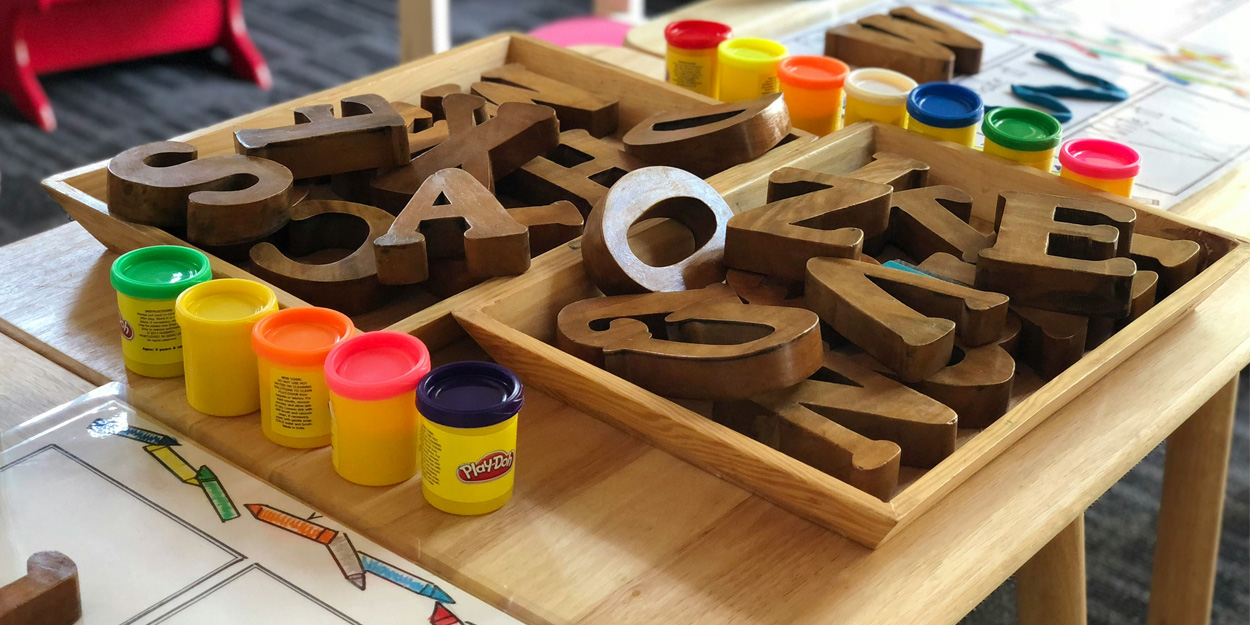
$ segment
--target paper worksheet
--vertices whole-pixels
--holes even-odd
[[[175,437],[121,400],[119,385],[109,385],[0,437],[0,585],[25,575],[25,560],[36,551],[60,550],[78,565],[84,625],[137,625],[296,624],[301,625],[518,624],[514,619],[236,468],[190,441]]]
[[[1231,170],[1250,156],[1250,93],[1228,78],[1242,72],[1225,61],[1226,53],[1200,63],[1191,56],[1163,55],[1158,49],[1146,57],[1140,52],[1148,47],[1163,48],[1146,37],[1200,49],[1202,42],[1218,49],[1244,34],[1244,28],[1231,28],[1229,23],[1250,23],[1250,0],[1210,0],[1172,9],[1180,13],[1164,21],[1157,12],[1135,9],[1157,22],[1171,22],[1153,30],[1129,27],[1111,29],[1096,17],[1068,15],[1071,4],[1062,0],[1029,3],[1018,0],[961,0],[914,3],[886,0],[836,15],[798,31],[776,35],[795,54],[823,54],[826,29],[905,5],[916,6],[922,13],[950,24],[983,41],[982,70],[976,75],[955,77],[954,81],[978,92],[987,106],[1032,106],[1011,94],[1011,85],[1087,87],[1091,86],[1044,64],[1034,56],[1042,51],[1059,57],[1075,69],[1110,80],[1126,90],[1130,97],[1123,102],[1064,99],[1074,118],[1064,125],[1064,139],[1095,137],[1128,143],[1141,153],[1143,166],[1135,184],[1134,199],[1167,209]],[[1185,73],[1200,64],[1212,70],[1195,76]],[[1087,34],[1112,30],[1114,40]],[[1087,31],[1079,37],[1072,29]],[[977,146],[984,141],[978,132]],[[1153,62],[1166,57],[1170,62]]]

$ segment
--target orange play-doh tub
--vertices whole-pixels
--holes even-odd
[[[333,346],[353,336],[355,329],[349,317],[339,312],[325,308],[303,307],[283,310],[268,316],[256,323],[252,333],[252,346],[257,356],[262,430],[266,437],[277,444],[293,448],[314,448],[331,444],[331,432],[328,391],[325,379],[324,362]]]

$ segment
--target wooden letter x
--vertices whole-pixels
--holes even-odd
[[[1117,203],[1040,194],[1008,192],[1000,196],[998,210],[999,229],[995,245],[980,252],[975,283],[977,288],[1007,294],[1015,306],[1024,306],[1082,316],[1126,317],[1130,314],[1132,278],[1137,268],[1129,256],[1136,213],[1132,208]]]
[[[897,373],[902,382],[912,383],[924,380],[947,366],[950,360],[957,330],[963,344],[973,347],[993,342],[1001,336],[1006,322],[1008,298],[998,293],[988,293],[911,272],[844,259],[815,258],[809,261],[805,293],[808,306],[839,333]]]
[[[804,280],[808,259],[816,257],[858,258],[866,237],[880,237],[889,225],[891,188],[887,185],[784,167],[770,176],[770,183],[801,178],[816,190],[768,204],[736,215],[729,221],[726,236],[725,263],[732,268],[795,280]]]
[[[479,163],[484,154],[488,159],[494,179],[507,175],[532,159],[556,147],[559,142],[558,123],[553,110],[545,106],[510,102],[500,105],[497,116],[461,131],[457,122],[446,108],[458,96],[480,100],[474,96],[453,93],[442,100],[448,117],[449,138],[418,156],[406,165],[380,174],[372,183],[375,204],[389,211],[405,205],[427,179],[437,171]]]
[[[395,220],[388,232],[373,242],[379,280],[384,284],[410,284],[422,282],[429,278],[429,259],[465,258],[470,274],[480,278],[521,274],[530,266],[528,229],[514,220],[494,196],[471,175],[461,169],[445,169],[430,176]]]
[[[972,205],[971,196],[959,189],[945,184],[898,192],[893,195],[890,219],[892,242],[914,258],[925,259],[934,254],[944,252],[958,257],[965,262],[975,263],[981,250],[992,245],[994,237],[980,232],[969,224]]]
[[[265,129],[242,129],[235,132],[235,147],[237,153],[273,160],[287,167],[297,180],[346,172],[402,165],[409,161],[408,123],[381,95],[364,94],[341,99],[342,118],[335,118],[332,104],[321,104],[295,109],[295,125]]]
[[[793,385],[815,372],[822,360],[818,317],[805,309],[743,305],[729,287],[718,284],[696,290],[596,298],[568,304],[558,315],[558,345],[566,351],[657,394],[676,398],[721,400],[740,399]]]
[[[565,200],[573,203],[585,217],[593,206],[606,194],[608,189],[627,173],[645,166],[642,162],[579,129],[561,132],[559,146],[546,154],[534,158],[501,182],[508,193],[526,202],[547,203]]]

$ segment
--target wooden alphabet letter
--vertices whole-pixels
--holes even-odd
[[[295,109],[295,125],[265,129],[242,129],[234,132],[236,153],[272,160],[286,166],[297,179],[323,176],[337,173],[402,165],[409,161],[408,135],[404,119],[383,97],[373,94],[364,94],[341,99],[342,118],[336,118],[331,104],[314,105]]]
[[[809,261],[805,295],[808,306],[839,333],[897,373],[904,382],[913,383],[927,378],[950,364],[956,329],[963,344],[973,347],[993,342],[1002,335],[1006,320],[1008,298],[1000,294],[980,291],[916,273],[842,259],[816,258]]]
[[[1051,380],[1080,359],[1083,354],[1088,330],[1088,318],[1031,308],[1013,306],[1012,310],[1020,318],[1022,325],[1017,356],[1036,373],[1045,380]]]
[[[25,576],[0,588],[0,625],[71,625],[79,621],[82,611],[77,567],[70,558],[56,551],[36,552],[27,559]]]
[[[804,287],[803,282],[783,279],[761,274],[734,269],[728,269],[726,276],[726,283],[742,301],[748,304],[805,308],[802,292]]]
[[[565,200],[572,202],[585,216],[606,193],[608,189],[627,173],[646,165],[612,146],[591,136],[584,129],[562,131],[559,146],[544,155],[538,156],[500,182],[503,191],[526,202],[547,203]]]
[[[286,228],[287,240],[285,252],[267,241],[252,247],[249,254],[256,275],[315,305],[332,308],[350,315],[366,312],[382,304],[382,287],[379,281],[371,242],[385,234],[394,220],[390,214],[372,206],[336,200],[307,200],[292,208],[291,221]]]
[[[292,174],[283,165],[264,159],[230,154],[197,160],[198,148],[186,143],[167,141],[148,144],[127,150],[112,159],[108,166],[107,183],[109,213],[127,221],[173,229],[186,228],[186,238],[191,243],[207,245],[228,245],[256,240],[272,234],[285,224],[292,196]]]
[[[727,223],[733,215],[731,209],[712,187],[691,173],[670,167],[646,167],[627,174],[595,206],[588,217],[582,244],[583,263],[590,280],[604,293],[610,295],[695,289],[723,281],[725,274],[723,259]],[[669,217],[687,227],[694,236],[696,250],[683,260],[663,267],[649,266],[630,249],[627,233],[631,226],[639,221]]]
[[[679,111],[658,113],[636,125],[622,138],[626,153],[652,165],[665,165],[684,169],[702,177],[707,177],[739,164],[754,160],[781,142],[790,131],[789,113],[780,93],[748,101],[714,105],[704,105]]]
[[[809,187],[822,189],[773,202],[733,216],[728,223],[725,246],[725,264],[733,268],[794,280],[805,279],[807,260],[816,257],[834,257],[854,259],[859,256],[866,237],[880,237],[889,225],[891,187],[882,184],[784,167],[770,176],[770,187],[774,179],[790,191],[796,187],[790,180],[803,179]]]
[[[993,244],[994,236],[981,233],[970,225],[972,198],[960,189],[946,185],[938,185],[894,193],[891,200],[890,226],[891,242],[915,258],[926,258],[940,252],[950,253],[969,263],[975,263],[981,250]]]
[[[583,232],[584,222],[582,215],[572,203],[565,201],[558,201],[547,205],[507,209],[508,214],[520,224],[528,228],[531,255],[535,257],[580,236]]]
[[[846,24],[831,29],[826,33],[825,54],[857,66],[882,67],[904,73],[919,82],[950,81],[954,74],[971,74],[979,72],[983,47],[980,41],[942,22],[929,18],[910,8],[900,8],[891,11],[889,15],[873,15],[862,18],[856,23]]]
[[[570,304],[558,313],[558,347],[657,394],[676,398],[725,400],[745,398],[796,384],[817,370],[821,363],[819,320],[812,312],[795,308],[743,305],[724,284],[716,284],[703,289],[588,299]]]
[[[926,186],[928,182],[929,165],[916,159],[887,152],[878,152],[873,155],[872,161],[847,175],[858,179],[890,185],[896,192]]]
[[[558,124],[553,110],[548,107],[529,104],[506,103],[499,108],[498,115],[461,132],[455,119],[449,116],[448,124],[451,135],[447,140],[429,149],[404,166],[381,173],[373,182],[374,204],[388,210],[396,210],[406,204],[426,180],[438,170],[478,165],[484,153],[487,157],[494,177],[505,176],[535,157],[557,147],[559,139]],[[444,97],[444,109],[450,100],[461,94]],[[477,97],[464,95],[467,99]]]
[[[384,284],[409,284],[422,282],[429,278],[429,261],[433,259],[464,258],[472,275],[480,278],[521,274],[530,267],[528,230],[511,217],[494,196],[471,175],[461,169],[444,169],[430,176],[395,220],[387,233],[373,241],[379,280]]]
[[[1008,294],[1014,305],[1037,308],[1081,316],[1125,317],[1130,313],[1132,277],[1137,267],[1128,257],[1136,214],[1132,208],[1112,202],[1071,198],[1041,194],[1008,192],[1000,196],[998,210],[998,233],[995,245],[981,251],[977,265],[976,288]]]
[[[618,100],[604,98],[587,91],[527,70],[523,65],[513,63],[482,72],[482,81],[473,83],[471,87],[472,92],[495,104],[501,105],[507,102],[531,103],[548,106],[554,109],[563,130],[584,129],[596,137],[604,137],[616,131],[618,124]]]
[[[1103,317],[1092,317],[1088,319],[1088,327],[1085,346],[1085,350],[1092,350],[1114,334],[1118,330],[1123,328],[1146,312],[1156,303],[1159,278],[1159,274],[1153,271],[1139,269],[1133,277],[1132,288],[1132,302],[1130,315],[1122,319],[1114,319]]]
[[[884,500],[888,500],[897,486],[898,464],[931,468],[955,450],[958,419],[953,410],[911,389],[859,365],[840,352],[826,352],[821,369],[815,375],[793,387],[753,397],[747,401],[717,404],[713,418],[736,429],[747,427],[745,433],[797,459]]]
[[[1202,258],[1202,251],[1198,243],[1188,240],[1169,240],[1142,234],[1133,233],[1130,256],[1137,264],[1140,269],[1148,269],[1157,273],[1159,279],[1158,290],[1160,299],[1174,292],[1197,274]]]

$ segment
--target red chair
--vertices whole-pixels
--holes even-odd
[[[248,35],[242,10],[242,0],[0,0],[0,90],[8,94],[20,112],[45,131],[53,131],[56,125],[51,105],[37,79],[39,75],[151,56],[221,46],[229,53],[231,69],[240,76],[256,83],[263,89],[269,89],[272,82],[267,65]]]

